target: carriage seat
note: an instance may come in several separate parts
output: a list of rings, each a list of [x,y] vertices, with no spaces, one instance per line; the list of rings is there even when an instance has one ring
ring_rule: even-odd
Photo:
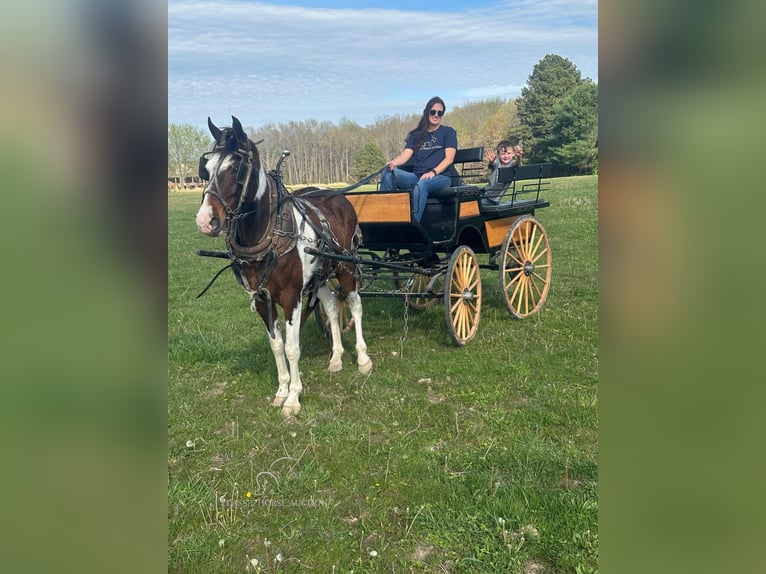
[[[462,185],[460,186],[444,188],[443,189],[430,192],[429,199],[434,198],[438,200],[442,200],[454,198],[460,198],[477,196],[481,193],[481,188],[475,185]]]
[[[486,180],[486,176],[484,164],[484,147],[475,147],[471,148],[458,149],[452,165],[456,170],[458,175],[452,177],[451,186],[431,193],[428,198],[432,197],[445,199],[462,196],[466,192],[470,193],[475,192],[478,188],[474,185],[480,181]],[[408,171],[412,171],[413,165],[411,159],[400,168]]]
[[[484,188],[480,208],[482,213],[500,213],[504,214],[516,211],[527,211],[531,208],[542,207],[550,204],[540,198],[540,192],[548,189],[550,183],[542,179],[551,177],[552,169],[552,163],[543,163],[498,169],[498,184],[493,187]]]

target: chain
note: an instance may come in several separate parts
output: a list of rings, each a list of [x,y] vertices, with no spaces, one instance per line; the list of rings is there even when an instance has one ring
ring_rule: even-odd
[[[403,356],[403,343],[407,340],[408,334],[408,318],[409,302],[408,297],[412,286],[415,280],[415,275],[409,277],[407,281],[401,291],[403,291],[405,296],[404,299],[404,333],[400,340],[400,356],[404,357]]]

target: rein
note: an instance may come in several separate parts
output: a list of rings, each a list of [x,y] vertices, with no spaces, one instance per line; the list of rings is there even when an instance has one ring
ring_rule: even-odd
[[[328,188],[324,188],[313,190],[306,192],[302,195],[304,197],[313,195],[317,195],[321,192],[324,197],[328,197],[345,193],[365,184],[382,173],[386,169],[386,165],[384,167],[360,180],[353,184],[343,188],[334,189]]]

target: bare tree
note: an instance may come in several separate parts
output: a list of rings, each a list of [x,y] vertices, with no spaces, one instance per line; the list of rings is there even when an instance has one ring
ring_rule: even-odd
[[[180,186],[185,188],[197,174],[199,157],[211,148],[212,140],[206,131],[195,127],[189,124],[169,124],[168,129],[168,177],[177,178]]]

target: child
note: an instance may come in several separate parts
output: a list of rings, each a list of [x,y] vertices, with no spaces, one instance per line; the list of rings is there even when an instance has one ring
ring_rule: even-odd
[[[510,141],[506,140],[501,140],[497,146],[496,151],[488,150],[486,154],[488,162],[488,167],[490,171],[489,180],[489,187],[496,187],[498,180],[498,168],[516,167],[520,164],[523,148],[519,145],[512,145]]]

